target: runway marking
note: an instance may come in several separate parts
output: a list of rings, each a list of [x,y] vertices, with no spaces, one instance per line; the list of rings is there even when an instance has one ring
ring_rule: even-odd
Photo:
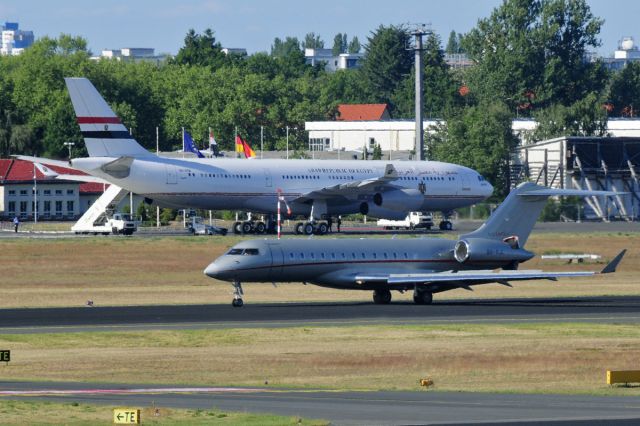
[[[0,396],[47,396],[72,395],[114,394],[115,395],[142,394],[183,393],[252,393],[275,392],[280,391],[260,388],[244,388],[222,387],[195,387],[177,388],[145,388],[123,389],[89,389],[67,390],[48,389],[36,390],[0,390]]]

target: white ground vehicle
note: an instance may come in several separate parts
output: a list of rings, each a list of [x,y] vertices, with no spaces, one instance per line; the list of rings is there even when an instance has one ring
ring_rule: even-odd
[[[129,214],[121,213],[115,213],[109,217],[103,215],[92,224],[80,223],[76,223],[71,229],[77,234],[102,234],[107,235],[111,233],[114,234],[132,235],[137,229],[137,225],[135,221],[134,222]]]
[[[397,220],[379,219],[377,222],[377,226],[390,230],[391,229],[412,229],[410,230],[421,228],[428,230],[434,225],[433,218],[431,213],[417,212],[409,212],[405,219]]]

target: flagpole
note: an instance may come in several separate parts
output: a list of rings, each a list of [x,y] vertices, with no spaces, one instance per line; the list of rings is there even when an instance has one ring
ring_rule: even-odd
[[[184,160],[185,142],[185,130],[183,126],[182,128],[182,157]]]
[[[289,157],[289,126],[286,126],[286,159],[290,158]]]
[[[156,207],[156,227],[159,228],[160,226],[160,209],[158,204]],[[159,128],[160,127],[156,126],[156,148],[157,154],[159,157]]]
[[[261,157],[260,157],[262,160],[263,156],[263,135],[264,137],[263,130],[263,126],[261,126]]]
[[[33,164],[33,169],[34,189],[34,224],[37,225],[38,208],[37,197],[37,182],[36,167],[34,162]]]
[[[234,144],[238,143],[237,142],[238,131],[237,130],[237,126],[235,126],[234,129]],[[239,158],[239,153],[236,147],[236,158]],[[235,145],[234,146],[235,148]]]

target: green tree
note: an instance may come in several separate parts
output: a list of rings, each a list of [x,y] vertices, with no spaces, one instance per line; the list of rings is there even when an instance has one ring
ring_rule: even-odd
[[[382,150],[379,144],[376,144],[374,147],[372,155],[372,160],[381,160],[383,155]]]
[[[365,49],[365,56],[362,66],[362,73],[367,85],[369,95],[372,101],[390,103],[392,96],[403,80],[410,75],[413,62],[413,52],[407,49],[410,37],[405,27],[387,26],[389,27],[380,26],[368,39],[368,43]]]
[[[640,63],[636,62],[629,62],[623,69],[612,77],[609,92],[608,100],[612,108],[611,115],[632,117],[640,115]]]
[[[189,30],[184,40],[184,45],[179,51],[172,63],[183,65],[192,65],[209,66],[216,70],[225,64],[226,57],[222,50],[221,44],[217,42],[214,36],[214,32],[208,27],[202,34],[198,34],[192,29]]]
[[[347,34],[345,34],[339,33],[334,36],[334,40],[332,49],[332,53],[335,57],[347,51]]]
[[[508,159],[509,151],[517,145],[517,139],[511,130],[512,117],[505,104],[494,103],[487,105],[483,104],[469,107],[452,116],[446,117],[446,122],[435,127],[435,133],[427,141],[427,154],[430,159],[461,164],[476,170],[493,184],[497,195],[505,195],[509,192],[507,187],[508,175]]]
[[[434,32],[427,36],[424,44],[423,65],[423,112],[428,117],[442,117],[451,114],[451,110],[462,106],[462,98],[458,92],[461,83],[455,78],[445,60],[439,37]],[[397,109],[396,115],[405,118],[413,118],[415,114],[415,72],[412,72],[410,78],[405,79],[393,99]]]
[[[354,36],[351,41],[348,45],[347,51],[351,54],[355,54],[360,53],[361,47],[360,43],[357,37],[358,36]]]
[[[324,42],[321,38],[320,35],[316,35],[314,32],[310,32],[305,35],[305,38],[302,44],[302,48],[304,49],[309,48],[316,49],[320,49],[324,48]]]
[[[445,50],[447,54],[455,54],[460,53],[460,49],[459,40],[458,34],[453,29],[450,33]]]
[[[294,53],[301,52],[300,43],[296,37],[286,37],[284,41],[276,37],[271,47],[271,56],[278,57],[287,57]]]

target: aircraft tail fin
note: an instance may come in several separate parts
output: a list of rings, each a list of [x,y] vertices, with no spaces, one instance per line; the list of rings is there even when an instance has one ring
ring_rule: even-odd
[[[496,239],[504,240],[511,238],[516,238],[520,247],[524,247],[533,227],[546,203],[548,197],[555,196],[614,196],[616,192],[604,191],[595,191],[564,189],[556,189],[540,186],[526,181],[510,192],[503,202],[480,228],[461,237]]]
[[[139,144],[130,134],[122,123],[90,81],[85,78],[65,78],[66,83],[79,125],[90,157],[120,157],[124,156],[137,157],[143,157],[153,155]]]

